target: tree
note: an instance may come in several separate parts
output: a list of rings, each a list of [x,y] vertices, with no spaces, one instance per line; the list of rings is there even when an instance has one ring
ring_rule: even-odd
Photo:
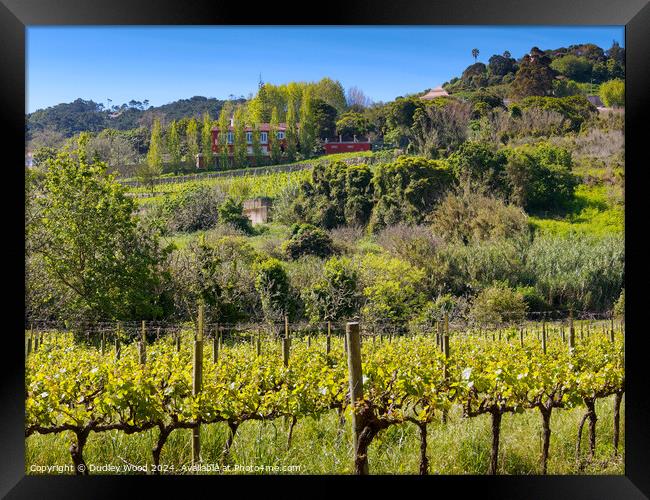
[[[43,194],[38,200],[40,215],[34,226],[35,235],[38,239],[37,252],[42,256],[46,273],[69,298],[65,313],[70,317],[78,317],[94,320],[116,320],[158,318],[164,314],[163,281],[166,275],[159,267],[164,260],[167,251],[160,248],[155,234],[139,226],[134,216],[135,206],[133,199],[126,196],[125,189],[111,175],[107,175],[105,163],[88,163],[85,153],[81,150],[63,153],[49,162],[43,188]]]
[[[481,291],[475,299],[472,305],[471,313],[474,318],[481,323],[486,324],[518,323],[524,320],[527,310],[527,305],[521,292],[509,288],[507,284],[502,282],[497,282]]]
[[[470,192],[478,190],[484,190],[493,194],[507,194],[507,185],[505,177],[505,156],[503,152],[494,150],[489,144],[477,142],[465,142],[448,158],[448,163],[466,195]]]
[[[252,149],[254,160],[255,166],[261,166],[264,159],[261,142],[261,139],[259,125],[256,121],[252,127]]]
[[[261,300],[262,310],[266,320],[270,323],[279,322],[289,311],[289,302],[290,290],[289,281],[284,266],[279,260],[271,258],[260,262],[254,266],[255,278],[255,287]]]
[[[358,276],[349,259],[344,257],[332,257],[324,265],[322,278],[306,291],[305,298],[307,313],[312,321],[335,321],[340,319],[352,317],[358,309],[359,295],[357,291],[358,281]]]
[[[372,103],[371,99],[367,97],[361,89],[355,86],[353,86],[348,89],[347,93],[346,100],[348,107],[355,107],[363,109],[364,108],[369,107]]]
[[[272,112],[270,126],[269,143],[270,149],[270,158],[272,163],[275,164],[280,163],[282,154],[280,141],[277,136],[279,128],[278,112],[277,108],[274,107]]]
[[[226,224],[230,224],[248,234],[252,233],[252,228],[250,219],[243,214],[243,207],[242,203],[230,197],[228,197],[218,208],[218,214],[219,222]]]
[[[336,123],[336,129],[338,134],[349,140],[356,136],[362,137],[367,135],[371,129],[371,125],[367,118],[360,113],[349,111],[344,113]]]
[[[479,53],[479,49],[475,48],[473,48],[472,51],[472,56],[475,60],[476,63]]]
[[[236,110],[234,116],[234,150],[233,157],[235,168],[243,168],[247,166],[248,147],[247,145],[244,114],[244,108],[240,106]]]
[[[420,157],[401,156],[394,163],[379,164],[373,178],[374,198],[376,202],[370,223],[373,231],[400,222],[411,224],[421,223],[451,186],[453,181],[452,171],[443,162],[436,160],[430,160]]]
[[[201,135],[201,146],[203,158],[203,164],[206,169],[210,168],[213,162],[212,141],[212,128],[213,124],[211,119],[209,113],[205,112],[203,116],[203,121]]]
[[[450,153],[466,140],[472,112],[472,105],[461,101],[449,101],[442,105],[434,105],[424,108],[417,108],[414,115],[414,122],[411,131],[412,144],[417,154],[429,158],[438,158],[440,149]]]
[[[600,96],[606,106],[613,107],[623,107],[625,104],[625,84],[623,80],[615,79],[600,85]]]
[[[556,59],[551,62],[551,68],[570,79],[579,82],[587,82],[590,80],[592,73],[592,63],[586,58],[570,54]]]
[[[285,134],[286,140],[286,150],[287,160],[290,162],[294,161],[297,147],[298,136],[295,112],[295,106],[293,98],[289,98],[287,106],[286,130]]]
[[[187,138],[187,146],[188,150],[187,155],[187,161],[190,168],[195,165],[196,156],[197,156],[199,152],[198,131],[198,125],[196,120],[193,116],[188,123],[186,132]]]
[[[545,96],[551,94],[553,87],[553,81],[555,76],[555,72],[550,66],[552,60],[536,47],[532,47],[530,54],[525,55],[515,75],[515,79],[512,83],[512,92],[515,97],[540,96]]]
[[[507,51],[503,56],[498,55],[494,55],[490,57],[487,68],[490,74],[500,76],[502,77],[509,73],[515,73],[517,69],[516,61],[509,56],[511,55],[506,56]]]
[[[219,133],[218,137],[219,147],[219,165],[222,170],[227,170],[229,166],[229,153],[228,136],[230,121],[230,115],[231,111],[230,106],[224,105],[221,110],[218,121]]]
[[[178,133],[177,123],[176,120],[173,120],[170,125],[168,136],[168,148],[174,168],[179,168],[181,163],[181,150],[180,137]]]
[[[306,157],[311,156],[315,143],[315,128],[312,98],[312,94],[311,89],[307,88],[303,93],[300,109],[300,118],[299,141],[302,154]]]
[[[149,184],[153,190],[153,180],[162,174],[162,128],[159,121],[155,120],[153,125],[149,149],[146,160],[146,168],[140,171],[145,184]]]
[[[313,98],[320,99],[336,109],[338,113],[342,113],[345,109],[346,105],[346,100],[343,87],[339,81],[335,81],[326,77],[313,85]]]
[[[336,125],[337,111],[334,107],[319,99],[314,99],[312,104],[314,123],[314,131],[315,137],[322,140],[335,137],[336,133]]]

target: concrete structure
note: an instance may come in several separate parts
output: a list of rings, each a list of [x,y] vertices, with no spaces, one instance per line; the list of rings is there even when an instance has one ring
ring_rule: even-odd
[[[243,204],[243,214],[251,220],[252,224],[266,223],[269,219],[269,214],[272,204],[271,198],[261,197],[259,198],[245,200]]]
[[[440,86],[431,90],[421,97],[421,99],[426,100],[430,100],[438,97],[447,96],[449,95],[447,91],[445,90]]]

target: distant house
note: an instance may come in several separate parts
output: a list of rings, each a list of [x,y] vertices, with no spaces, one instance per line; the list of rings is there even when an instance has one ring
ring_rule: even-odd
[[[588,95],[587,98],[591,104],[592,104],[598,108],[600,108],[605,107],[603,102],[602,101],[599,96],[595,95]]]
[[[440,86],[430,90],[425,95],[421,96],[421,99],[425,100],[429,100],[434,99],[438,97],[447,96],[449,95],[447,91],[445,90]]]

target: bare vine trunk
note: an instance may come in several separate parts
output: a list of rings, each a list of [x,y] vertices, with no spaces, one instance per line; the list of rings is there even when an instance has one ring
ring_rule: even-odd
[[[287,450],[289,450],[291,446],[292,437],[293,431],[297,421],[297,417],[296,416],[292,416],[288,434],[287,443]]]
[[[547,474],[547,466],[549,454],[551,431],[550,426],[550,422],[552,410],[552,407],[547,407],[543,406],[540,406],[540,410],[542,417],[543,434],[542,453],[541,459],[542,465],[542,474]]]
[[[623,392],[617,392],[615,396],[614,405],[614,432],[613,437],[614,455],[618,457],[618,451],[620,435],[620,411],[623,394]]]
[[[500,426],[501,422],[502,414],[499,410],[494,410],[491,412],[492,420],[492,445],[491,452],[490,467],[488,473],[492,475],[497,475],[498,460],[498,456],[500,433]]]
[[[428,466],[429,464],[427,456],[427,423],[417,423],[420,431],[420,475],[428,475]]]
[[[590,398],[591,399],[586,400],[585,403],[587,407],[587,413],[589,421],[589,442],[590,446],[589,459],[592,460],[595,454],[596,442],[596,424],[597,418],[595,408],[595,400]]]
[[[578,427],[578,430],[576,446],[576,460],[579,464],[580,460],[580,454],[582,435],[584,425],[588,417],[588,413],[585,413],[582,418]]]
[[[363,429],[358,438],[357,447],[355,454],[355,475],[367,475],[369,474],[367,453],[369,446],[376,435],[378,431],[369,426],[363,427]]]
[[[237,431],[239,426],[239,423],[231,421],[228,421],[228,425],[230,430],[230,433],[226,441],[223,453],[223,458],[228,459],[233,442]]]
[[[87,466],[83,458],[83,450],[89,434],[89,429],[85,429],[81,430],[75,431],[76,441],[72,443],[69,449],[75,470],[76,475],[87,475],[89,474]]]
[[[160,464],[160,456],[164,445],[166,441],[172,430],[173,429],[160,425],[159,428],[159,435],[156,443],[152,450],[154,469],[153,473],[156,475],[160,474],[159,466]]]

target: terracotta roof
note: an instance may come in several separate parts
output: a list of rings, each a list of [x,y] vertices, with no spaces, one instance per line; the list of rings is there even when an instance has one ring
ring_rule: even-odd
[[[428,100],[443,96],[449,96],[448,92],[443,89],[441,86],[435,88],[430,90],[427,94],[421,96],[421,100],[422,99]]]

